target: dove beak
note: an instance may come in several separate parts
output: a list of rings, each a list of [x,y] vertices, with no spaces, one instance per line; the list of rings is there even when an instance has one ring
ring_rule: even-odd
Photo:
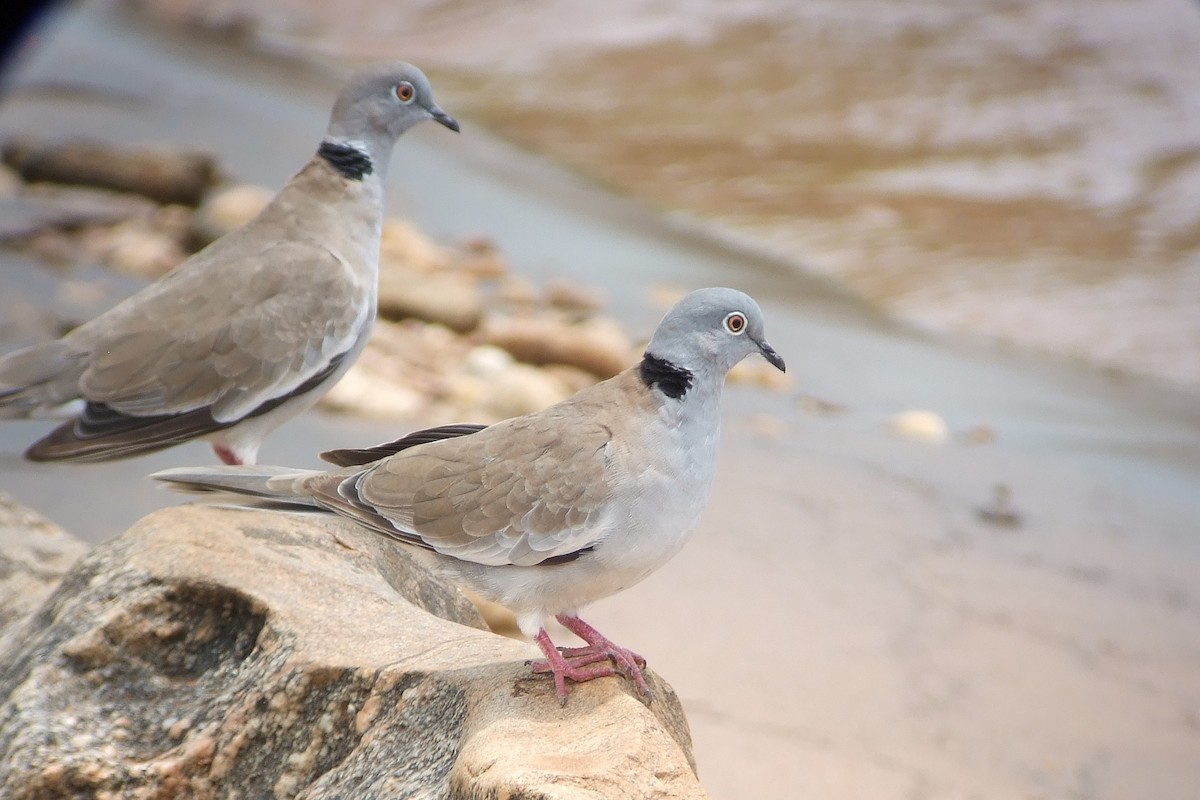
[[[452,117],[435,105],[428,109],[433,119],[444,126],[457,133],[460,131],[459,123]]]
[[[786,372],[786,366],[782,357],[764,340],[754,340],[760,352],[767,361],[782,372]]]

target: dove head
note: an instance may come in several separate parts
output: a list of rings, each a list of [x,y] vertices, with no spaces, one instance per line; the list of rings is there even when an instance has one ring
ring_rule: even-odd
[[[404,62],[390,62],[372,65],[356,71],[349,79],[337,97],[332,112],[326,141],[336,146],[354,148],[367,155],[374,170],[382,172],[392,148],[399,136],[417,123],[431,119],[456,132],[460,129],[458,123],[435,103],[429,81],[419,68]]]
[[[782,372],[786,369],[784,361],[765,339],[763,316],[760,308],[754,299],[742,292],[727,288],[708,288],[690,292],[668,312],[658,326],[646,350],[648,356],[695,375],[712,374],[722,379],[726,372],[748,355],[758,353]]]

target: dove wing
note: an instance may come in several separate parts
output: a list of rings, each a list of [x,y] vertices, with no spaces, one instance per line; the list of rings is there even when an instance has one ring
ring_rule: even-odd
[[[321,373],[354,346],[370,316],[365,304],[354,300],[366,291],[345,262],[323,247],[305,241],[275,241],[245,253],[244,248],[216,246],[243,238],[227,236],[136,297],[137,302],[124,304],[78,330],[92,357],[80,381],[83,397],[121,414],[136,417],[172,415],[207,409],[218,426],[245,417],[273,399],[286,398]]]
[[[363,470],[343,470],[316,476],[306,484],[318,502],[384,533],[462,560],[488,565],[531,565],[565,558],[594,545],[611,521],[610,428],[593,419],[582,418],[572,406],[559,406],[538,414],[509,420],[468,435],[434,441],[408,448]]]

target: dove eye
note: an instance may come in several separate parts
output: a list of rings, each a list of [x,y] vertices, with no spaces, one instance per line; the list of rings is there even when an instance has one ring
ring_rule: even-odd
[[[406,104],[412,101],[415,96],[415,89],[413,85],[406,81],[402,81],[395,87],[394,92],[397,98],[402,102]]]
[[[732,334],[737,335],[743,332],[747,323],[746,317],[741,312],[731,312],[724,318],[724,327]]]

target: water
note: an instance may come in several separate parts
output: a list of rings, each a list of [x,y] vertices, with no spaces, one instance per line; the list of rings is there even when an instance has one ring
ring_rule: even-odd
[[[831,277],[860,297],[922,329],[981,335],[1123,371],[1200,388],[1200,82],[1200,7],[1189,0],[926,0],[666,2],[394,3],[360,0],[350,6],[303,0],[250,0],[233,11],[210,0],[147,0],[160,14],[246,31],[264,48],[351,60],[403,56],[428,68],[447,104],[526,148],[548,155],[659,210],[682,214],[748,246],[780,256],[801,270]]]

